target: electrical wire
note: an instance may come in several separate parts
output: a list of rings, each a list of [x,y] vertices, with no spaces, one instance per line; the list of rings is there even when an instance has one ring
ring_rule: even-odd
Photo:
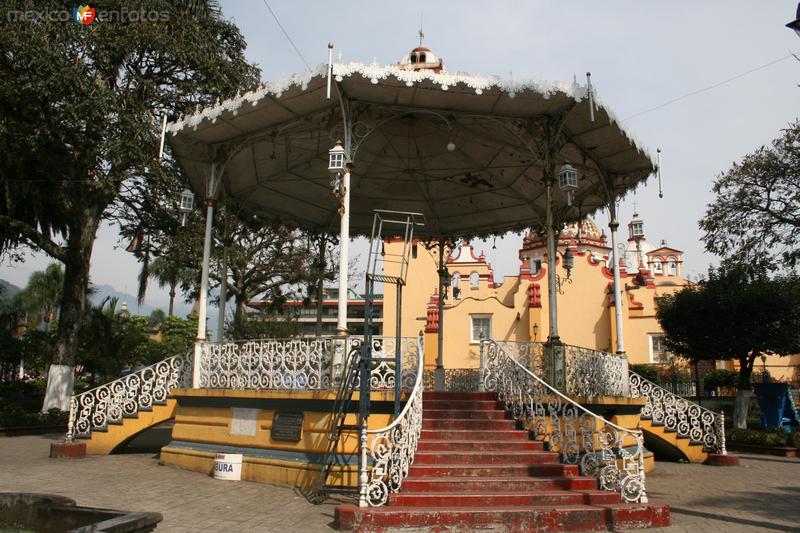
[[[690,92],[656,106],[626,117],[624,120],[627,121],[631,119],[653,111],[657,110],[684,99],[710,90],[736,80],[790,58],[795,57],[791,52],[790,54],[754,68],[722,81],[707,87]]]
[[[301,59],[305,65],[308,70],[312,70],[308,63],[291,38],[280,22],[274,11],[272,9],[267,1],[268,0],[262,0],[264,4],[267,8],[271,14],[278,26],[281,30],[297,54]]]

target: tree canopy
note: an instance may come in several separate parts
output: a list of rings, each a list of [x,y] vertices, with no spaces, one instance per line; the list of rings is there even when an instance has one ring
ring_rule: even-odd
[[[721,256],[728,262],[756,268],[763,266],[768,268],[790,271],[795,268],[800,260],[800,121],[795,121],[786,128],[781,136],[774,140],[770,146],[763,146],[732,165],[730,169],[717,178],[712,189],[717,197],[709,206],[699,225],[705,232],[703,239],[706,250]]]
[[[235,24],[224,19],[212,1],[175,2],[166,0],[132,0],[125,3],[129,11],[159,11],[158,20],[98,20],[87,26],[40,17],[18,21],[6,16],[8,10],[30,8],[30,2],[5,3],[0,23],[0,158],[0,250],[18,258],[22,247],[43,251],[65,265],[57,342],[50,373],[66,381],[57,400],[52,398],[50,386],[44,407],[67,407],[72,368],[78,347],[78,332],[85,308],[90,262],[97,228],[103,219],[134,226],[151,214],[150,202],[155,192],[178,195],[182,186],[169,162],[157,162],[161,119],[165,115],[178,115],[252,87],[259,81],[259,71],[244,58],[245,41]],[[64,3],[52,0],[35,3],[38,11],[65,11]]]
[[[694,360],[737,360],[740,365],[739,389],[750,389],[750,377],[755,359],[762,354],[786,355],[800,352],[800,279],[793,275],[770,278],[764,272],[756,273],[737,266],[726,266],[718,269],[711,269],[706,278],[674,294],[660,298],[657,317],[666,335],[665,343],[668,349],[678,355]]]

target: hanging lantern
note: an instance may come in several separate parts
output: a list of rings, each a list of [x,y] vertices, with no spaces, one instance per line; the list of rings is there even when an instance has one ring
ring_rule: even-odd
[[[562,167],[559,173],[559,188],[566,193],[567,206],[572,206],[573,196],[574,192],[578,187],[578,175],[577,170],[568,163],[565,163]]]
[[[334,146],[329,151],[329,165],[328,169],[332,176],[341,173],[345,167],[345,151],[340,140],[337,140]]]
[[[181,211],[182,226],[185,226],[188,220],[188,215],[192,212],[194,205],[194,195],[189,189],[184,189],[180,195],[179,208],[180,213]]]
[[[567,272],[567,278],[570,278],[571,274],[571,271],[574,267],[574,256],[570,248],[568,246],[563,255],[564,264],[562,265]]]

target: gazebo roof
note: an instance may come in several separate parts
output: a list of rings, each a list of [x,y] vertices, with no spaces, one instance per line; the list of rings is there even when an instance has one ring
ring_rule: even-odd
[[[579,170],[579,187],[575,194],[574,208],[567,209],[556,183],[553,194],[564,218],[580,218],[607,204],[609,186],[618,197],[655,171],[652,158],[595,96],[595,121],[590,120],[586,86],[412,70],[354,63],[333,65],[334,87],[331,99],[326,98],[327,65],[206,108],[168,125],[168,141],[175,159],[189,177],[193,190],[202,193],[213,160],[224,166],[223,183],[227,200],[288,224],[311,229],[332,230],[338,223],[338,202],[332,194],[327,169],[328,150],[343,134],[343,113],[351,119],[353,135],[350,152],[355,167],[351,179],[351,234],[370,234],[373,209],[421,212],[428,221],[420,236],[469,236],[518,230],[544,222],[545,190],[542,181],[548,150],[543,141],[558,132],[559,148],[554,163],[556,172],[566,160]]]

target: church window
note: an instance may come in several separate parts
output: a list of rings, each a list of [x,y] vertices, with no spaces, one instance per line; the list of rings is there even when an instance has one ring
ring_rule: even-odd
[[[666,348],[665,341],[665,335],[662,333],[649,333],[650,361],[652,363],[665,363],[669,362],[670,354]]]
[[[460,280],[460,273],[454,273],[452,277],[452,283],[453,298],[457,300],[460,299],[460,290],[459,286]]]
[[[471,343],[478,343],[482,339],[491,339],[491,323],[492,315],[470,315],[471,323]]]
[[[480,275],[476,272],[472,272],[470,275],[470,288],[473,289],[478,289],[479,287]]]
[[[419,56],[419,62],[421,63],[425,63],[426,61],[426,54],[424,53],[420,53]]]
[[[662,273],[663,271],[662,263],[660,259],[655,259],[653,262],[653,269],[654,273]]]
[[[542,261],[541,259],[531,260],[531,264],[530,271],[531,275],[538,275],[541,271],[542,265]]]

